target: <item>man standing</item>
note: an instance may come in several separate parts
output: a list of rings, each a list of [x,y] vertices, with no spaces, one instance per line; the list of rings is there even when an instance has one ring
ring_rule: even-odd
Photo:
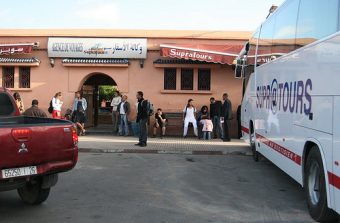
[[[128,101],[127,100],[127,96],[123,94],[121,104],[120,102],[117,108],[117,111],[119,111],[120,117],[119,131],[119,135],[122,136],[124,131],[124,135],[127,136],[129,135],[128,120],[128,116],[130,113],[130,105]]]
[[[216,101],[214,97],[211,97],[210,100],[210,114],[213,124],[213,137],[216,138],[219,136],[222,140],[224,137],[221,121],[222,103],[220,100]]]
[[[37,117],[46,118],[47,116],[45,112],[38,108],[38,100],[34,99],[33,101],[32,99],[32,106],[29,108],[24,112],[23,113],[24,116]]]
[[[148,101],[144,99],[142,91],[138,91],[136,97],[138,101],[137,112],[137,119],[136,121],[139,125],[140,134],[139,137],[139,143],[135,144],[137,146],[145,147],[147,146],[147,142],[148,128],[147,129],[149,115],[148,112]]]
[[[112,110],[112,119],[113,129],[113,133],[116,134],[117,132],[118,127],[119,111],[117,111],[117,108],[120,102],[121,102],[121,98],[118,91],[114,92],[114,95],[111,102]]]
[[[232,106],[231,102],[228,98],[228,94],[226,93],[224,93],[223,96],[223,101],[224,101],[222,109],[222,115],[224,119],[224,136],[223,141],[229,142],[230,141],[229,128],[229,120],[233,119],[232,118]]]

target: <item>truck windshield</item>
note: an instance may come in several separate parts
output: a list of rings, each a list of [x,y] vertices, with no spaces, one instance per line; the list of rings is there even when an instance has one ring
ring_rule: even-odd
[[[14,113],[15,109],[12,102],[10,98],[7,94],[3,93],[0,93],[0,116],[9,116]]]

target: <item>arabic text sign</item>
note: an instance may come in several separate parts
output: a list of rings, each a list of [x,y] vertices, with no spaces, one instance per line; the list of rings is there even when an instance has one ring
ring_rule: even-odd
[[[8,45],[0,46],[0,55],[7,55],[20,54],[24,54],[31,53],[32,49],[32,46],[26,45],[20,45],[14,44],[16,45]]]
[[[48,57],[57,57],[80,58],[134,58],[139,59],[146,58],[147,52],[147,39],[122,38],[49,38],[48,43]]]

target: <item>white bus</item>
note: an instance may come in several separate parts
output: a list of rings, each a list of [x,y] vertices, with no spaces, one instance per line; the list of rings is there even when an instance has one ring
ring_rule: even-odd
[[[340,31],[340,0],[287,0],[269,16],[253,35],[238,57],[235,72],[236,77],[243,78],[245,88],[241,108],[241,121],[243,138],[249,142],[252,148],[255,160],[258,160],[260,153],[293,178],[304,187],[309,211],[313,219],[317,221],[325,221],[338,218],[340,211]]]

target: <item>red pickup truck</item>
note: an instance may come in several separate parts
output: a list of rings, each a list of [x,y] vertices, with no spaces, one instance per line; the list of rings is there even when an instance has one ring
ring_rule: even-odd
[[[78,157],[78,137],[74,126],[70,121],[54,119],[20,116],[14,99],[9,91],[0,87],[0,191],[4,191],[17,189],[19,195],[24,202],[30,204],[39,204],[45,201],[49,195],[50,188],[56,184],[58,180],[58,173],[70,170],[76,165]]]

